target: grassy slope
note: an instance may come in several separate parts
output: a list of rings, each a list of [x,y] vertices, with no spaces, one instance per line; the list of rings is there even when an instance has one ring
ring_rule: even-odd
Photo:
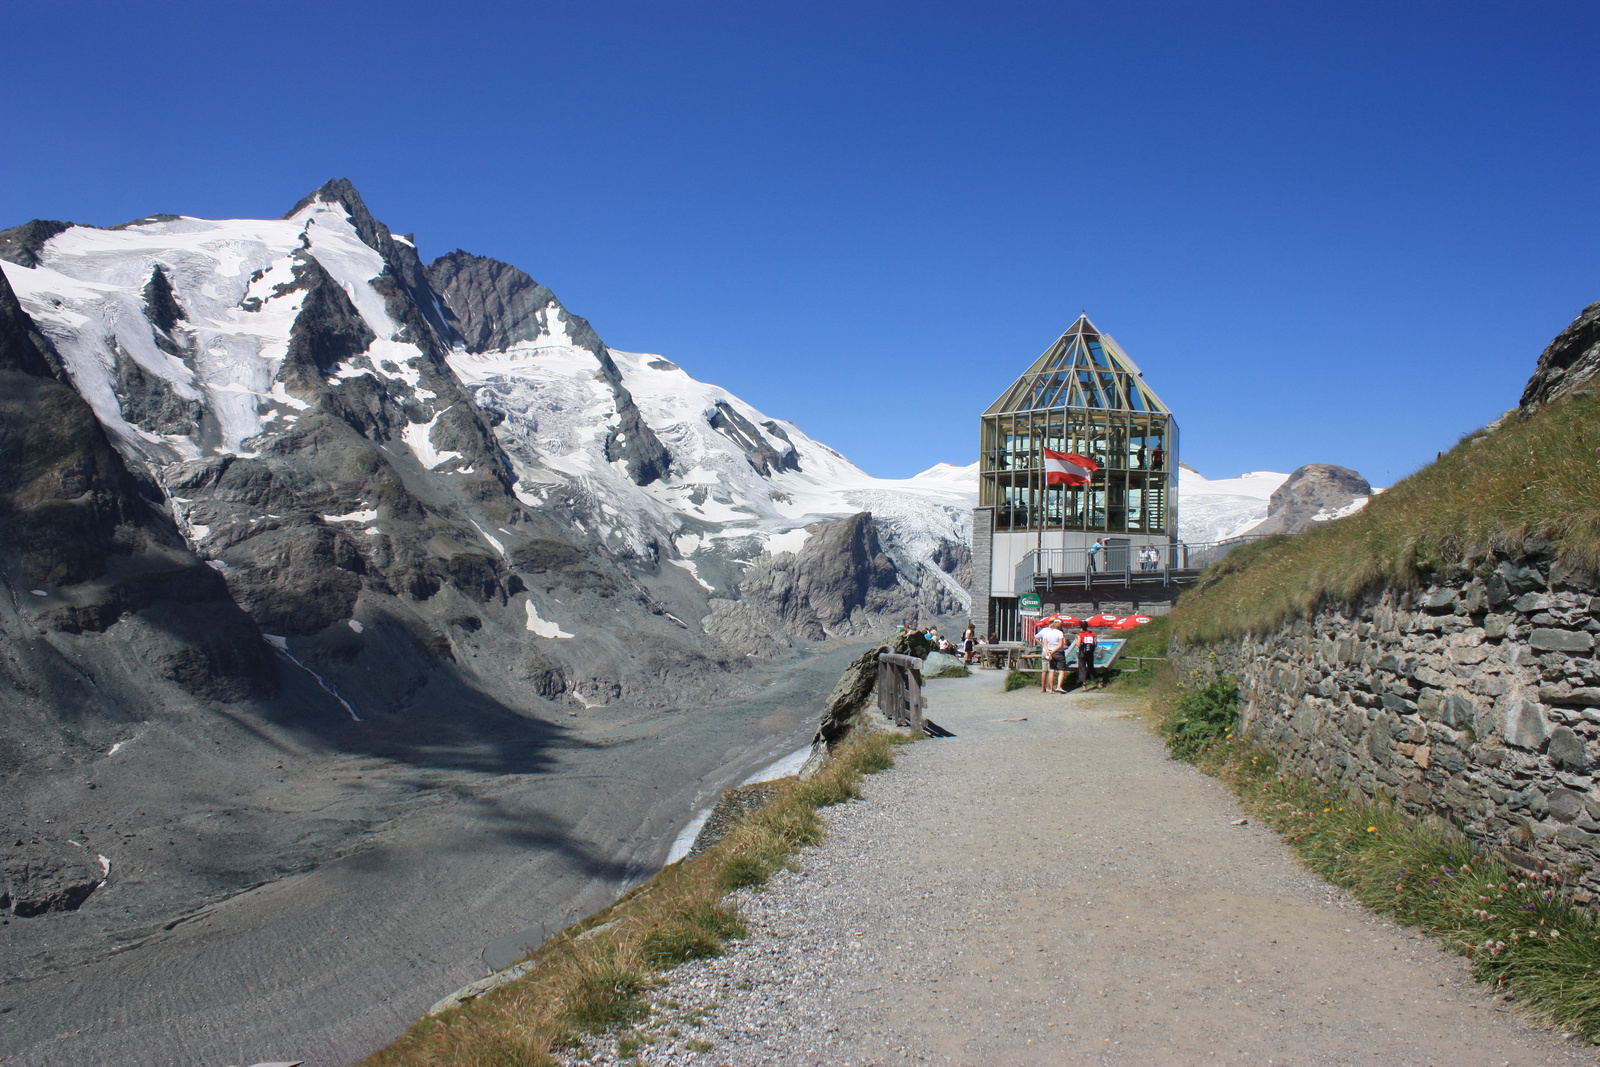
[[[1288,620],[1312,614],[1322,602],[1347,602],[1382,584],[1417,585],[1444,564],[1483,558],[1494,545],[1518,545],[1531,534],[1546,537],[1567,560],[1593,570],[1600,561],[1600,407],[1590,396],[1559,400],[1525,420],[1513,417],[1494,432],[1471,434],[1438,460],[1372,500],[1361,513],[1299,536],[1272,538],[1235,550],[1213,567],[1199,587],[1183,596],[1174,614],[1174,634],[1185,643],[1201,643],[1267,631]]]

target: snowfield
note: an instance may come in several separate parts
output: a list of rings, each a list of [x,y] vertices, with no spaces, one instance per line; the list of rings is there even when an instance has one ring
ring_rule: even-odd
[[[341,379],[372,373],[416,388],[418,373],[409,362],[423,355],[415,345],[393,340],[399,331],[370,282],[384,272],[383,258],[361,240],[339,203],[315,202],[285,220],[207,220],[183,218],[104,229],[74,226],[49,240],[40,251],[38,268],[0,263],[21,304],[56,347],[75,386],[110,432],[156,466],[209,453],[254,454],[245,442],[273,430],[275,422],[291,423],[306,405],[276,381],[305,292],[291,289],[294,252],[303,248],[341,285],[376,338],[366,351],[372,367],[341,366],[335,376]],[[196,434],[155,434],[128,423],[115,390],[119,357],[169,384],[178,397],[200,403],[207,417]],[[165,271],[185,316],[174,328],[187,359],[165,351],[146,314],[144,291],[157,265]],[[424,440],[417,458],[439,460]]]
[[[1270,497],[1289,477],[1288,473],[1268,472],[1249,472],[1234,478],[1209,480],[1192,468],[1180,463],[1179,482],[1180,539],[1191,544],[1219,541],[1243,535],[1267,517]]]

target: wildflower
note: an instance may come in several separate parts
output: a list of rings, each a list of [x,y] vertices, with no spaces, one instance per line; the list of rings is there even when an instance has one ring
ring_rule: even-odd
[[[1372,833],[1376,833],[1376,826],[1370,826],[1367,828],[1367,832]]]

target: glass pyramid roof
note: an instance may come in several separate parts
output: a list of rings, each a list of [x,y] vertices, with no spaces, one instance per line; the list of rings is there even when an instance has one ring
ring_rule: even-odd
[[[985,415],[1063,408],[1133,411],[1167,414],[1169,410],[1143,381],[1140,369],[1109,335],[1102,334],[1084,314],[987,410]]]

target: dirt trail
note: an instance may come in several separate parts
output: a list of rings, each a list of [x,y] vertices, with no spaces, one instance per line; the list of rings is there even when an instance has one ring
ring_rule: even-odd
[[[657,1030],[680,1029],[645,1049],[643,1063],[856,1064],[920,1061],[969,1064],[1220,1063],[1496,1065],[1595,1062],[1594,1051],[1528,1024],[1474,984],[1463,960],[1353,904],[1302,868],[1273,833],[1230,823],[1243,815],[1218,783],[1166,757],[1161,744],[1129,714],[1137,705],[1128,698],[1001,693],[994,672],[967,679],[930,684],[930,715],[959,736],[910,746],[893,770],[867,780],[866,801],[831,809],[828,840],[761,893],[740,895],[753,932],[721,959],[681,967],[658,1001],[679,1003]],[[703,1027],[684,1019],[693,1007],[718,1003]],[[692,1053],[689,1040],[711,1041],[711,1051]]]

